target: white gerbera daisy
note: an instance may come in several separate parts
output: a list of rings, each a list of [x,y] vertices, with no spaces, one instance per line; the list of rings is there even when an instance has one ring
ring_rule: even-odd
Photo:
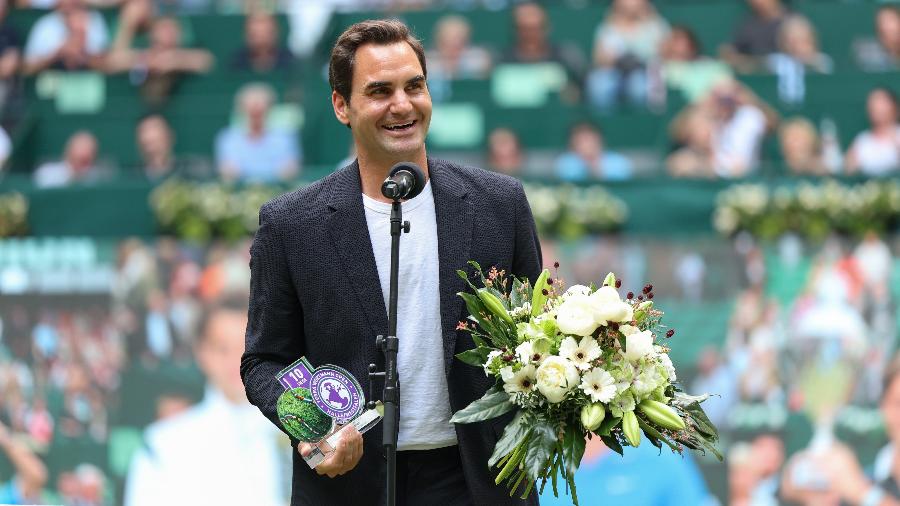
[[[617,394],[617,390],[615,380],[608,372],[603,369],[598,367],[593,369],[582,377],[580,388],[590,397],[593,402],[600,402],[607,403]]]
[[[529,364],[511,375],[508,380],[504,378],[504,390],[511,395],[518,393],[529,393],[535,390],[536,386],[536,370],[535,366]]]
[[[600,346],[592,336],[585,336],[577,343],[573,337],[567,337],[562,341],[559,351],[560,356],[569,360],[580,370],[586,370],[590,368],[593,361],[600,357],[602,350]]]

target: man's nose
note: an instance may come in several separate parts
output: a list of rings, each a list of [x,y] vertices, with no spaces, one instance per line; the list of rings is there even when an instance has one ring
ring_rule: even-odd
[[[391,112],[398,115],[406,114],[413,108],[409,97],[405,90],[401,89],[395,92],[392,98],[391,107]]]

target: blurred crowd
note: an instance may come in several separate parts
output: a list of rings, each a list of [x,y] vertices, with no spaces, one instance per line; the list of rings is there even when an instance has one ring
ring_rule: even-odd
[[[295,179],[303,166],[300,131],[274,122],[270,114],[280,97],[261,83],[239,90],[234,102],[234,122],[209,141],[209,152],[187,158],[177,150],[177,134],[158,111],[178,92],[177,84],[185,75],[209,73],[214,67],[225,72],[250,72],[260,77],[285,72],[316,74],[327,56],[329,41],[322,41],[331,13],[358,10],[402,16],[413,10],[440,8],[459,10],[437,20],[428,50],[429,85],[435,102],[448,100],[454,80],[488,80],[496,68],[508,65],[553,65],[564,78],[558,93],[564,102],[583,105],[590,114],[571,125],[567,144],[548,154],[536,152],[517,138],[514,128],[499,127],[483,135],[486,150],[474,158],[495,170],[527,177],[557,178],[568,181],[613,180],[660,174],[663,166],[670,176],[690,178],[737,178],[759,174],[763,164],[776,162],[785,173],[806,176],[853,174],[880,176],[895,174],[900,166],[900,128],[896,90],[893,86],[871,88],[866,96],[854,97],[869,127],[843,126],[827,115],[811,118],[795,112],[808,95],[807,76],[834,74],[834,57],[821,51],[817,26],[782,0],[746,0],[746,16],[732,29],[732,38],[716,48],[703,48],[694,26],[667,22],[651,0],[611,0],[596,24],[589,55],[575,43],[576,34],[562,35],[563,27],[553,27],[542,3],[485,0],[459,2],[371,0],[287,1],[277,4],[256,0],[235,4],[210,0],[44,0],[20,2],[16,7],[47,10],[26,34],[19,34],[8,19],[16,14],[5,1],[0,2],[0,121],[11,132],[0,132],[0,160],[10,156],[14,134],[25,111],[22,77],[49,71],[91,70],[109,74],[127,74],[148,106],[148,117],[135,126],[135,145],[141,161],[139,171],[154,181],[175,173],[267,182]],[[35,183],[46,187],[101,180],[120,168],[102,165],[104,149],[88,129],[74,133],[60,150],[60,158],[33,169]],[[873,74],[900,71],[900,8],[889,3],[877,8],[869,33],[861,34],[852,41],[853,71]],[[601,123],[611,128],[619,115],[657,113],[664,122],[667,103],[685,104],[669,125],[669,139],[662,148],[649,139],[643,148],[622,150],[607,143]],[[231,54],[212,54],[207,48],[191,46],[189,15],[208,12],[246,13],[242,47]],[[507,47],[485,47],[474,43],[469,17],[478,15],[478,9],[507,10],[513,34]],[[764,102],[741,79],[757,74],[777,77],[777,103]],[[562,7],[583,8],[588,2],[562,3]],[[288,33],[282,33],[281,15],[287,20]],[[98,8],[115,14],[101,17]],[[328,101],[325,95],[305,99]],[[111,29],[104,19],[116,19]]]

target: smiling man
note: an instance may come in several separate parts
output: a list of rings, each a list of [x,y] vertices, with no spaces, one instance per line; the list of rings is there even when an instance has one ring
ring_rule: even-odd
[[[399,505],[439,504],[443,506],[537,504],[536,493],[524,500],[509,497],[503,487],[496,486],[487,462],[508,418],[475,424],[455,426],[449,422],[451,414],[483,395],[492,383],[480,370],[454,359],[455,354],[475,346],[469,334],[455,330],[459,321],[465,319],[465,306],[456,294],[466,288],[456,273],[471,260],[535,280],[541,268],[541,256],[532,216],[520,182],[510,177],[427,157],[425,142],[432,111],[423,47],[401,22],[375,20],[354,24],[339,37],[332,51],[329,72],[335,118],[351,129],[358,158],[352,164],[313,184],[264,204],[260,211],[260,225],[251,250],[251,287],[249,319],[241,371],[249,399],[277,426],[276,401],[282,390],[274,375],[304,354],[313,365],[336,364],[349,370],[368,392],[368,363],[384,364],[374,338],[388,333],[387,305],[390,262],[390,203],[379,190],[393,164],[403,161],[417,163],[429,178],[421,194],[402,203],[403,217],[412,227],[401,239],[398,297],[398,366],[401,388],[397,472]],[[313,471],[299,457],[311,448],[295,440],[292,505],[379,505],[385,502],[385,461],[382,451],[380,426],[364,436],[349,427],[343,431],[336,451]]]

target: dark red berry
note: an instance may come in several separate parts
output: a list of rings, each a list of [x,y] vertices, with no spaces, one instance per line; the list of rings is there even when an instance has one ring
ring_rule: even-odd
[[[655,293],[651,292],[647,294],[647,298],[649,299],[653,299],[654,298],[654,294]]]
[[[643,295],[639,295],[637,298],[637,300],[641,301],[645,300],[644,299]]]
[[[621,280],[617,279],[615,283],[615,286],[616,288],[620,288],[622,283],[621,284]]]
[[[671,338],[674,334],[675,333],[674,329],[671,329],[666,332],[666,336],[667,338]]]
[[[630,300],[634,298],[634,296],[633,292],[628,292],[626,296],[626,299]]]
[[[545,297],[546,296],[549,294],[549,291],[546,289],[542,289],[542,293]]]
[[[547,280],[547,284],[549,285],[553,285],[554,281],[552,278],[548,278]]]
[[[554,262],[554,268],[559,268],[560,265],[558,261],[556,262]]]

